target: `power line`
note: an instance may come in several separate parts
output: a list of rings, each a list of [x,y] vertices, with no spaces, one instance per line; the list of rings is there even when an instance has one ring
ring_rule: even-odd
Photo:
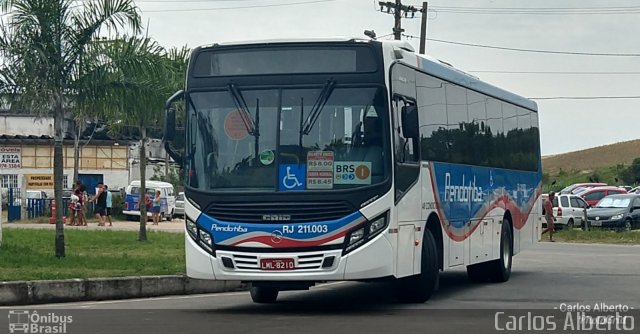
[[[182,12],[205,11],[225,10],[244,9],[260,8],[275,7],[279,7],[300,5],[330,2],[339,1],[341,0],[314,0],[310,1],[305,1],[277,4],[256,5],[244,6],[227,7],[207,8],[181,9],[168,9],[148,10],[144,10],[143,13],[162,12]]]
[[[534,7],[530,8],[512,7],[467,7],[445,6],[432,6],[435,12],[456,13],[491,14],[534,14],[557,15],[590,14],[631,14],[640,12],[640,6],[635,6],[595,7],[583,7],[579,8],[573,7]]]
[[[451,41],[429,38],[427,40],[441,43],[458,45],[474,47],[494,49],[513,51],[554,54],[576,55],[589,56],[602,56],[625,57],[639,57],[640,54],[634,53],[592,53],[584,52],[562,51],[547,50],[527,49],[506,47],[487,45],[468,43]],[[418,37],[410,35],[403,34],[403,36],[413,39]]]

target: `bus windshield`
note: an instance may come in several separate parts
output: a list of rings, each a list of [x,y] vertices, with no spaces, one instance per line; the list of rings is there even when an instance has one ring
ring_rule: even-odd
[[[218,91],[194,92],[189,95],[188,114],[187,156],[188,186],[204,191],[301,191],[355,188],[383,182],[389,174],[383,162],[385,157],[389,157],[385,129],[389,129],[388,114],[384,105],[384,89],[377,87],[340,88],[332,82],[313,88],[303,88],[245,89],[238,87]]]

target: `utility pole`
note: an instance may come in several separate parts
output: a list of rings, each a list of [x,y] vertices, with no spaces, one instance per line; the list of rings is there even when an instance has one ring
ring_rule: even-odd
[[[399,10],[402,6],[401,0],[397,0],[395,1],[394,20],[394,26],[393,31],[395,40],[401,40],[401,35],[404,30],[402,29],[401,24],[402,14],[401,10]]]
[[[423,2],[423,5],[420,11],[422,15],[421,18],[421,25],[420,44],[419,53],[421,54],[425,54],[426,46],[426,34],[427,18],[428,6],[428,2]]]
[[[401,21],[403,17],[408,18],[408,15],[411,14],[411,18],[415,18],[415,13],[419,10],[413,6],[407,6],[402,4],[401,0],[395,0],[395,2],[385,1],[379,1],[380,11],[384,12],[386,7],[386,13],[394,15],[394,25],[393,32],[395,40],[400,40],[404,31],[401,25]]]

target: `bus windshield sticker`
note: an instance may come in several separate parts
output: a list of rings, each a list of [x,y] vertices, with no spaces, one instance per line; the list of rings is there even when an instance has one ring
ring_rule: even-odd
[[[330,151],[310,151],[307,155],[307,189],[332,189],[334,184],[333,180],[334,162],[334,152]]]
[[[275,155],[273,151],[269,149],[266,149],[261,152],[260,152],[259,156],[260,162],[264,165],[269,165],[273,163],[275,159]]]
[[[279,167],[279,191],[304,190],[306,185],[305,179],[306,175],[306,165],[302,164],[280,164]]]
[[[247,137],[249,134],[242,118],[241,114],[243,111],[239,110],[235,110],[228,113],[225,119],[224,124],[224,129],[225,133],[230,139],[235,140],[241,140]]]
[[[334,162],[334,184],[371,184],[371,162],[355,161],[356,162],[342,161]]]

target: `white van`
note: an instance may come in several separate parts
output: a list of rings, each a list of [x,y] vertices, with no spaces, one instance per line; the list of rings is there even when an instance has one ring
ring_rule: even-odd
[[[147,194],[153,199],[156,191],[160,191],[161,197],[160,214],[161,220],[165,218],[169,221],[171,221],[175,213],[176,205],[175,207],[176,202],[173,185],[169,183],[160,181],[153,181],[147,180],[145,185]],[[140,180],[136,181],[132,181],[127,187],[125,191],[125,205],[123,213],[127,218],[133,218],[133,216],[140,216],[139,206]],[[149,209],[147,212],[147,216],[151,218],[152,214]]]

